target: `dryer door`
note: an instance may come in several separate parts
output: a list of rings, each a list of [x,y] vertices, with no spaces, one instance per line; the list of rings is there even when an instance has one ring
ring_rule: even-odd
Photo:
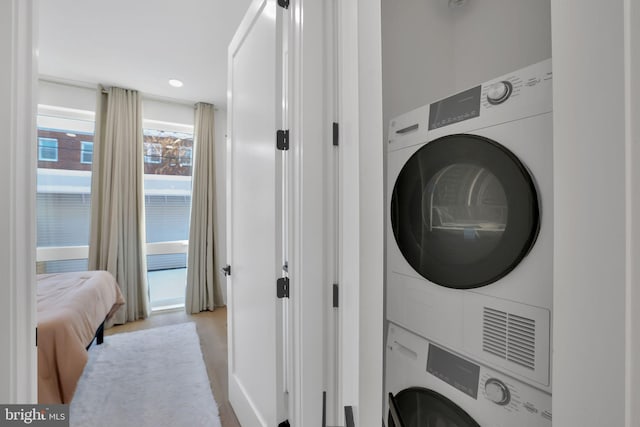
[[[516,156],[497,142],[476,135],[457,134],[443,137],[428,143],[418,150],[406,163],[399,174],[393,190],[390,215],[395,239],[405,259],[422,276],[436,284],[452,288],[466,289],[484,286],[494,282],[509,273],[527,254],[535,242],[540,227],[538,198],[534,182],[526,168]]]
[[[388,419],[387,427],[446,427],[450,426],[461,427],[480,427],[478,423],[462,409],[450,400],[436,392],[428,389],[417,387],[413,387],[401,391],[395,397],[391,396],[393,403],[389,406],[397,408],[398,415],[396,418],[399,422],[394,421],[391,410]]]

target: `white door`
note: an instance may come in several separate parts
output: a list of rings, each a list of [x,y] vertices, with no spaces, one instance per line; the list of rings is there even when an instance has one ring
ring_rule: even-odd
[[[227,279],[228,295],[228,337],[229,399],[242,427],[276,427],[285,419],[282,362],[283,351],[282,302],[276,296],[276,280],[282,276],[282,153],[276,149],[276,132],[282,125],[282,39],[281,28],[283,9],[276,4],[276,0],[254,0],[242,21],[229,47],[227,174],[227,262],[232,270]]]

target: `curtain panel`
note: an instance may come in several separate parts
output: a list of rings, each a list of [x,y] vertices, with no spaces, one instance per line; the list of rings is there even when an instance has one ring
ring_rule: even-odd
[[[194,142],[195,147],[192,186],[192,199],[187,267],[187,281],[185,307],[186,313],[196,313],[212,309],[223,304],[220,281],[216,266],[214,249],[216,236],[215,229],[215,160],[214,105],[199,102],[196,107]]]
[[[106,92],[99,86],[98,93],[92,176],[91,225],[89,252],[89,270],[108,270],[116,279],[127,302],[113,317],[111,324],[119,324],[147,317],[149,313],[145,243],[145,226],[143,180],[144,175],[141,95],[137,91],[111,87]]]

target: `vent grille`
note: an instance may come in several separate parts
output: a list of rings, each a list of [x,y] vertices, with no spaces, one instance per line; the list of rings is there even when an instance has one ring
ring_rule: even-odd
[[[483,350],[488,353],[514,363],[531,370],[535,370],[535,320],[502,311],[484,307],[483,318]]]

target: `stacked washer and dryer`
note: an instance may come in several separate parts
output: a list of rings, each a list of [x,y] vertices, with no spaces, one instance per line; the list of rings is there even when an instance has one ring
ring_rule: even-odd
[[[552,80],[551,60],[546,60],[419,108],[391,120],[389,128],[387,182],[388,217],[387,226],[387,317],[389,321],[387,340],[385,386],[387,394],[388,427],[465,427],[469,426],[500,427],[551,426],[551,349],[553,250]]]

